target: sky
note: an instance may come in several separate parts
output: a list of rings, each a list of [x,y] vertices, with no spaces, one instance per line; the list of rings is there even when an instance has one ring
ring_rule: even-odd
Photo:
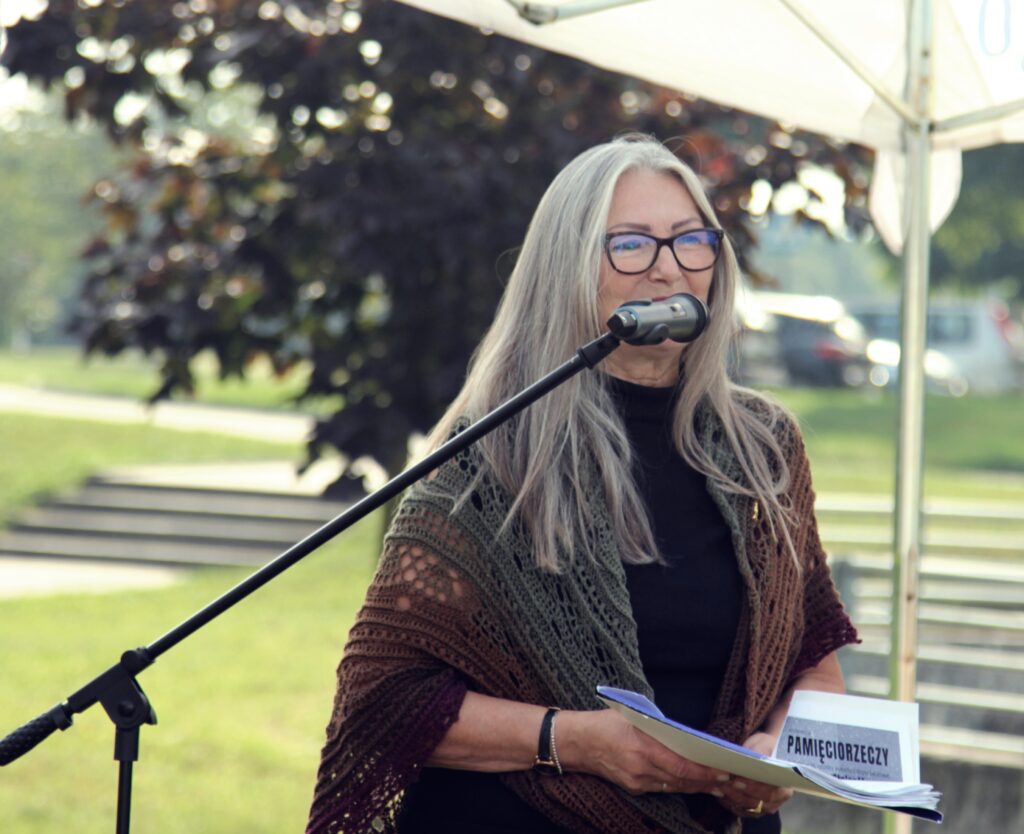
[[[19,77],[9,78],[5,69],[0,69],[0,112],[31,106],[40,102],[42,97],[35,91],[31,90],[24,79]],[[47,4],[44,0],[0,0],[0,54],[6,45],[6,34],[4,28],[15,24],[23,17],[30,17],[44,10]]]

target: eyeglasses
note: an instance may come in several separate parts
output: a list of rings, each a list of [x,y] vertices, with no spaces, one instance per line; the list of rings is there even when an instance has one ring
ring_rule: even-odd
[[[668,246],[679,266],[687,271],[698,271],[711,268],[719,257],[724,230],[705,228],[689,230],[671,238],[661,238],[643,233],[633,232],[606,234],[604,241],[605,251],[611,265],[616,271],[625,274],[641,274],[653,266],[663,246]]]

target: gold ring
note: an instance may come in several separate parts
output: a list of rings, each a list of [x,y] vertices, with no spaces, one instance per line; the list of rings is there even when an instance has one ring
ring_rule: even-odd
[[[763,800],[759,800],[757,807],[746,809],[744,813],[747,813],[755,815],[759,815],[763,813],[763,808],[764,804]]]

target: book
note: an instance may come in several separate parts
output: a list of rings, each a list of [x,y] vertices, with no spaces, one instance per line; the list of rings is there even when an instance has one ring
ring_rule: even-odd
[[[938,805],[941,794],[930,785],[919,783],[917,705],[878,699],[799,690],[794,695],[774,755],[768,756],[684,725],[665,716],[650,700],[636,692],[605,686],[596,687],[599,698],[641,730],[685,758],[739,776],[812,795],[871,808],[902,813],[935,822],[943,821]]]

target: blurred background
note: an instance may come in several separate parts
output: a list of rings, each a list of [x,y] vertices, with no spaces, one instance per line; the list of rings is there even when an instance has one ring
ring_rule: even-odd
[[[6,732],[60,700],[128,648],[148,643],[393,473],[459,389],[470,353],[489,321],[531,213],[553,174],[581,150],[629,128],[665,138],[701,175],[741,256],[746,283],[736,309],[736,380],[772,393],[799,416],[813,464],[823,538],[865,643],[843,657],[853,691],[886,693],[899,344],[899,263],[882,247],[866,213],[871,151],[647,84],[383,0],[0,0],[5,42],[0,77],[0,526],[0,732]],[[920,685],[925,772],[948,793],[947,828],[1020,830],[1024,746],[1024,454],[1024,145],[1004,145],[965,153],[962,197],[933,240],[928,334]],[[343,640],[375,563],[383,517],[359,525],[161,660],[143,679],[162,724],[145,730],[135,789],[136,830],[159,832],[279,832],[303,827]],[[97,710],[0,773],[0,829],[17,832],[101,831],[113,824],[115,781],[107,719]],[[787,816],[788,831],[876,831],[882,815],[811,803]]]

